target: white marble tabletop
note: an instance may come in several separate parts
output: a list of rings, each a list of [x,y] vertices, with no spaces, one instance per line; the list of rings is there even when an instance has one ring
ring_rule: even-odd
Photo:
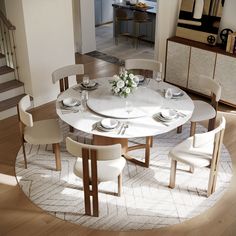
[[[139,86],[135,92],[126,98],[121,98],[112,94],[111,91],[111,86],[109,80],[114,79],[110,77],[108,78],[101,78],[96,80],[99,84],[98,89],[89,92],[88,108],[84,111],[74,112],[62,110],[59,102],[65,98],[70,97],[76,98],[80,100],[81,92],[78,84],[72,87],[61,94],[60,95],[57,100],[56,107],[57,113],[61,119],[76,129],[92,134],[114,138],[128,138],[152,136],[167,132],[187,122],[191,117],[194,107],[193,103],[190,97],[184,92],[184,95],[176,99],[165,99],[162,90],[169,88],[177,88],[174,86],[162,81],[159,85],[152,78],[147,86]],[[113,117],[122,123],[129,124],[124,134],[119,133],[120,127],[108,132],[99,131],[94,128],[96,123],[107,117]],[[169,122],[162,122],[153,118],[153,115],[165,109],[173,109],[179,112],[181,115]],[[125,105],[127,100],[132,107],[132,111],[129,111]]]

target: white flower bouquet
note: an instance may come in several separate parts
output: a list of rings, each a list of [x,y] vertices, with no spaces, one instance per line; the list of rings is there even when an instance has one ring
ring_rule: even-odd
[[[139,82],[139,78],[131,73],[129,73],[125,70],[123,70],[119,75],[115,75],[113,76],[114,80],[110,82],[112,86],[112,89],[111,89],[113,93],[122,97],[126,97],[137,88]]]

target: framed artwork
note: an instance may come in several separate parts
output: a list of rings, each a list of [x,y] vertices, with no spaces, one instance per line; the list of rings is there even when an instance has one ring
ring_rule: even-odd
[[[217,37],[221,18],[225,0],[182,0],[180,12],[178,22],[176,33],[177,36],[185,38],[192,40],[201,42],[212,45],[215,45],[217,41]]]

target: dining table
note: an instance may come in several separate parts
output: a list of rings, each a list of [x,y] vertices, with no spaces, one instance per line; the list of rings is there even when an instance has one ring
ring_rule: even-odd
[[[93,135],[93,145],[110,145],[120,143],[122,147],[122,153],[127,159],[143,166],[148,167],[150,162],[150,152],[152,144],[152,138],[157,135],[166,133],[183,125],[190,119],[194,108],[193,102],[187,93],[175,86],[163,81],[158,83],[153,79],[146,80],[141,84],[131,93],[125,98],[114,94],[111,89],[111,81],[115,79],[111,77],[95,79],[96,87],[88,90],[88,99],[86,105],[82,104],[81,98],[84,88],[81,83],[71,87],[59,95],[56,101],[56,111],[61,120],[62,120],[74,128]],[[106,130],[100,129],[102,119],[110,118],[116,121],[117,125],[114,129]],[[145,153],[144,160],[138,160],[128,153],[138,148],[145,148]],[[69,98],[74,98],[81,102],[80,106],[72,107],[64,107],[63,101]],[[170,110],[176,114],[174,118],[170,120],[158,119],[163,112]],[[145,136],[146,143],[128,146],[128,141],[133,138],[139,138]],[[174,96],[170,98],[165,98],[165,92],[168,89],[179,92],[181,96]]]

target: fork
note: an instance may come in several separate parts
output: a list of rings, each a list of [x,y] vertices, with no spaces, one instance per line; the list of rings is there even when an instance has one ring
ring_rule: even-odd
[[[126,130],[129,126],[127,122],[124,126],[123,130],[121,134],[124,135],[126,131]]]

